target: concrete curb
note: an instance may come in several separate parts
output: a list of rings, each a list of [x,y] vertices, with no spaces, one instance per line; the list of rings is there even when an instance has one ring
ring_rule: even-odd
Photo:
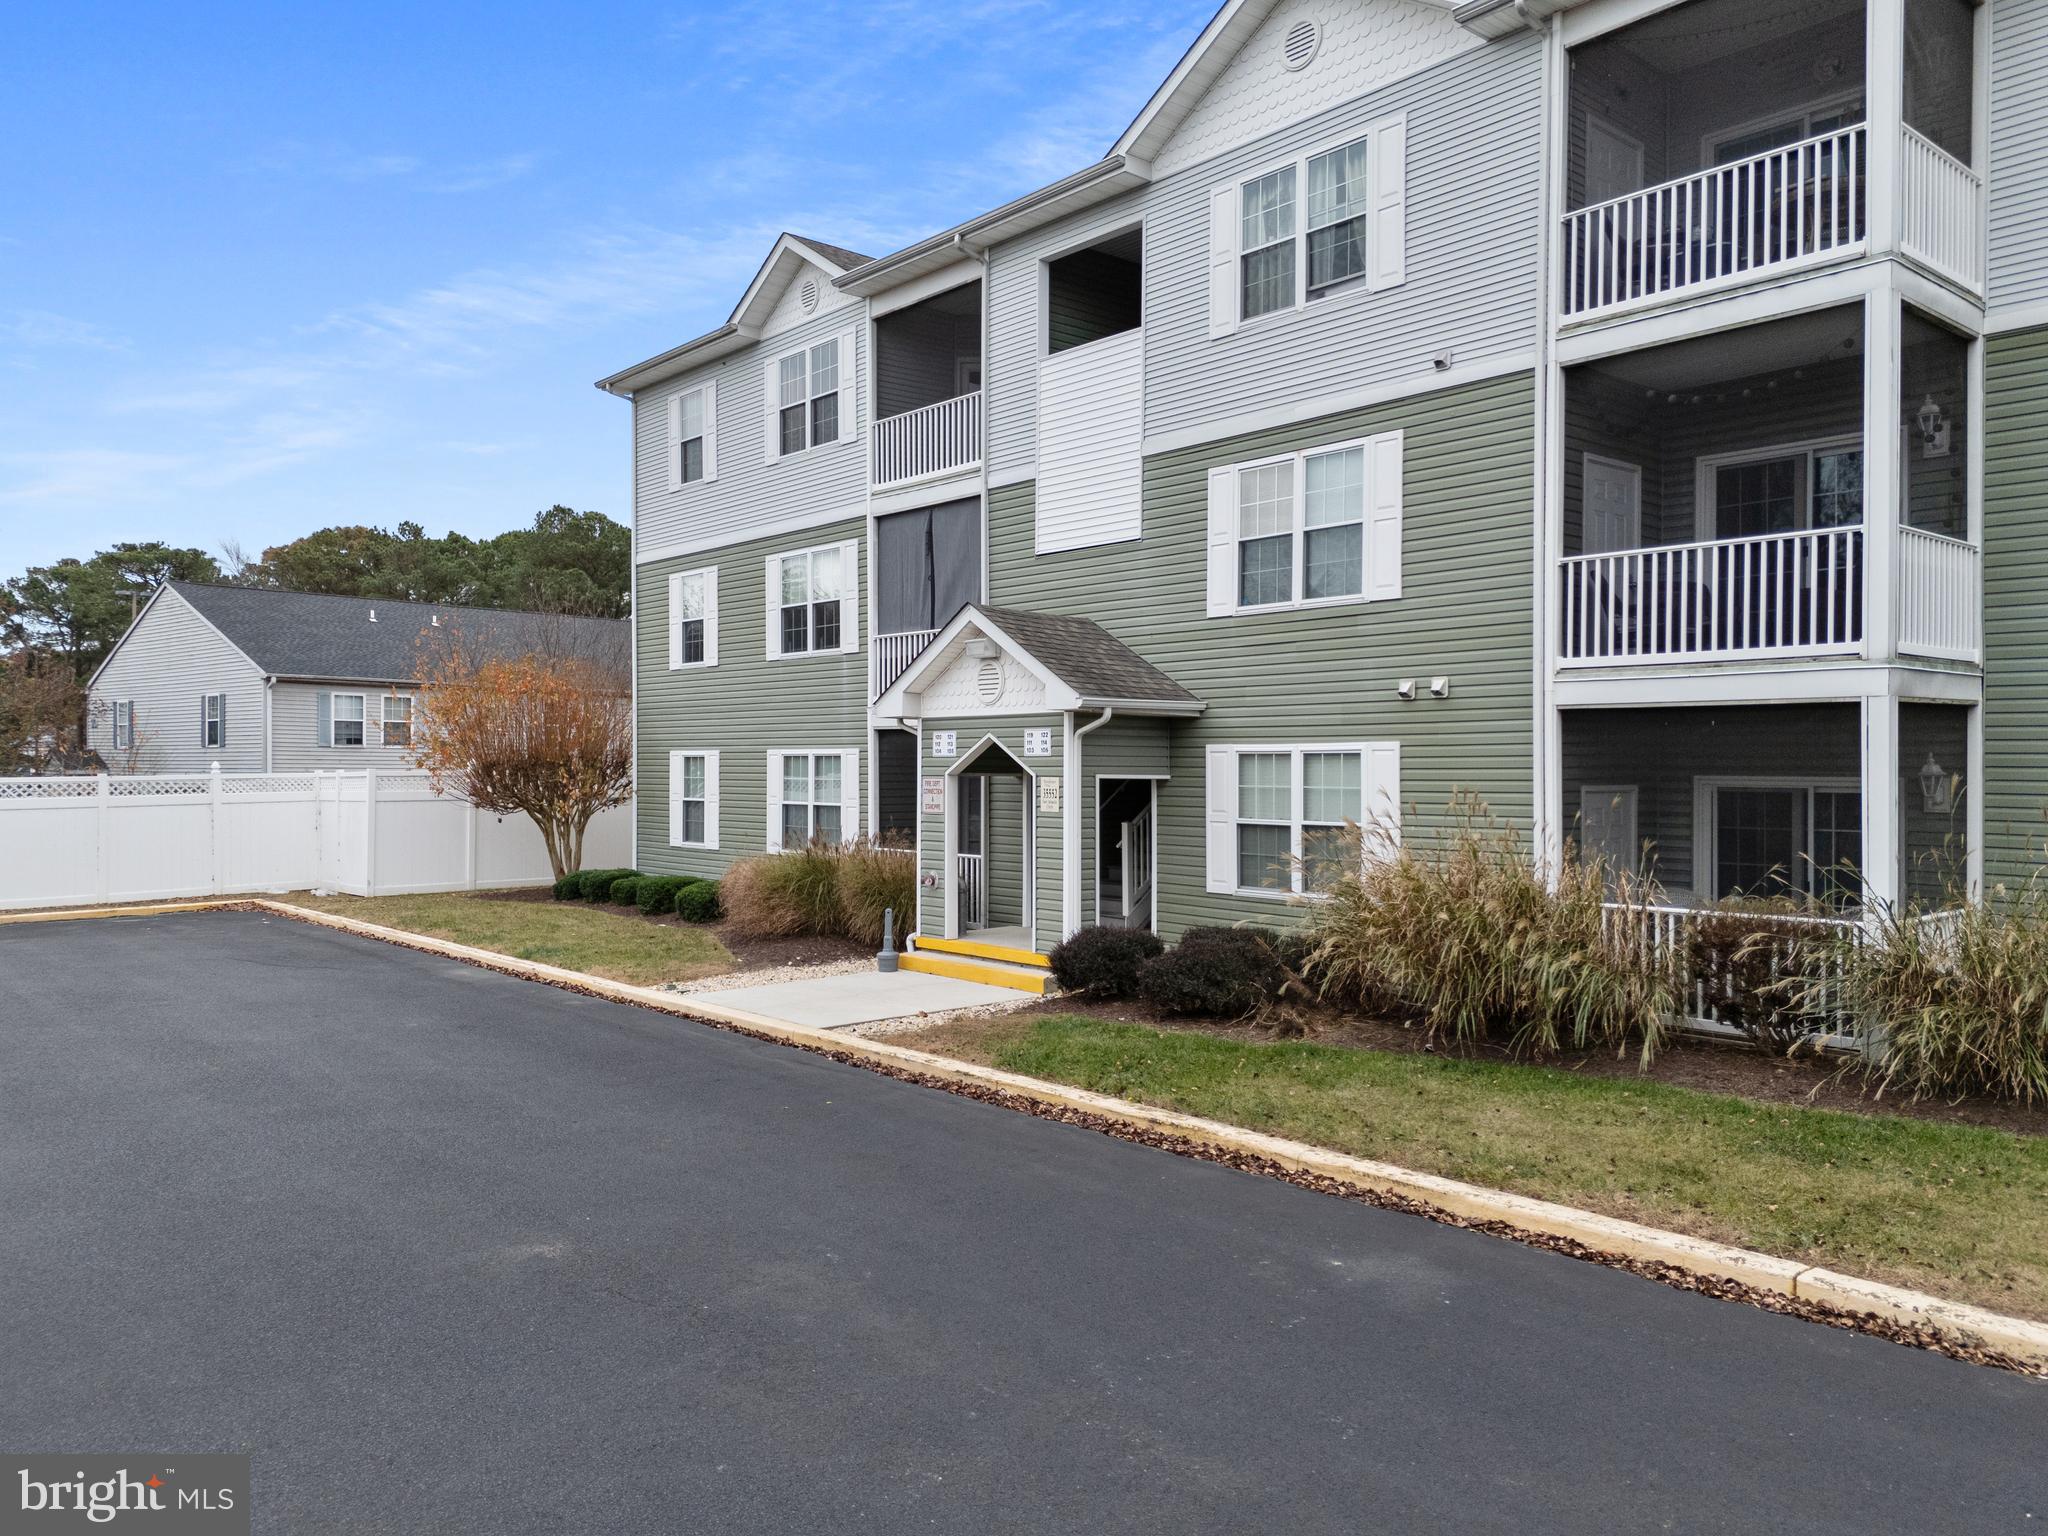
[[[0,915],[0,922],[236,908],[266,912],[457,959],[519,978],[532,979],[781,1042],[948,1082],[997,1090],[1035,1103],[1178,1137],[1221,1152],[1241,1154],[1362,1191],[1413,1202],[1475,1222],[1492,1223],[1699,1276],[1722,1279],[1855,1317],[1873,1317],[1934,1331],[1966,1349],[2003,1353],[2036,1369],[2048,1367],[2048,1325],[1774,1256],[1369,1160],[1223,1123],[823,1028],[793,1024],[715,1003],[713,997],[663,992],[260,897],[149,908],[115,908],[57,914]]]

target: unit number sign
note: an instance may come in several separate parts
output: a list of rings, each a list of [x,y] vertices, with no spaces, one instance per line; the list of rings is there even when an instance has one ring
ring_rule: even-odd
[[[1062,779],[1056,776],[1038,778],[1038,810],[1043,813],[1057,814],[1061,811],[1062,797]]]
[[[1024,733],[1024,752],[1026,756],[1044,757],[1052,755],[1052,730],[1048,728],[1029,728]]]
[[[948,758],[957,755],[957,732],[949,731],[935,731],[931,734],[930,745],[931,754],[937,757]]]

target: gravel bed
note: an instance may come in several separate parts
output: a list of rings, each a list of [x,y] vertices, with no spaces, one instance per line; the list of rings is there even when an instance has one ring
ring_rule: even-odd
[[[911,1015],[895,1019],[879,1020],[846,1028],[843,1033],[870,1038],[878,1038],[910,1035],[952,1021],[992,1016],[1012,1012],[1043,1000],[1037,995],[1018,992],[1014,1001],[1008,999],[964,1008]]]
[[[705,993],[854,974],[874,969],[874,959],[870,956],[822,963],[798,964],[736,971],[689,981],[662,983],[660,990],[681,994]]]

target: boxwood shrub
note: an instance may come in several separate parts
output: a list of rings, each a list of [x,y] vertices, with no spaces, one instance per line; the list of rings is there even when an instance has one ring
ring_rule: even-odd
[[[679,887],[673,895],[673,909],[678,917],[687,922],[704,923],[715,921],[722,915],[719,882],[708,879],[695,879]]]
[[[612,905],[635,905],[637,901],[637,889],[642,877],[636,874],[622,877],[612,882],[609,888],[608,899]]]
[[[582,871],[574,871],[562,876],[553,882],[552,889],[553,898],[558,901],[580,900],[582,896],[581,889]]]
[[[1124,999],[1136,994],[1141,966],[1162,953],[1164,946],[1157,936],[1146,930],[1092,925],[1078,930],[1050,951],[1050,966],[1055,980],[1064,991],[1099,999]]]
[[[637,872],[629,868],[611,868],[584,871],[580,876],[580,892],[583,900],[594,903],[601,902],[608,898],[612,884],[620,878],[633,875]]]
[[[1139,997],[1168,1013],[1243,1019],[1277,997],[1287,975],[1280,956],[1283,941],[1272,931],[1258,928],[1210,927],[1189,929],[1174,948],[1145,962],[1138,979]]]
[[[659,915],[673,912],[676,892],[684,886],[695,882],[695,877],[683,876],[656,875],[641,877],[636,895],[636,904],[642,915]]]

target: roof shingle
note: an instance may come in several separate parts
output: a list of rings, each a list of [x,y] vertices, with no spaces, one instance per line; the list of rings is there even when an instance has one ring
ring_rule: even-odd
[[[1035,612],[970,605],[1082,698],[1159,704],[1199,704],[1203,702],[1091,619]]]

